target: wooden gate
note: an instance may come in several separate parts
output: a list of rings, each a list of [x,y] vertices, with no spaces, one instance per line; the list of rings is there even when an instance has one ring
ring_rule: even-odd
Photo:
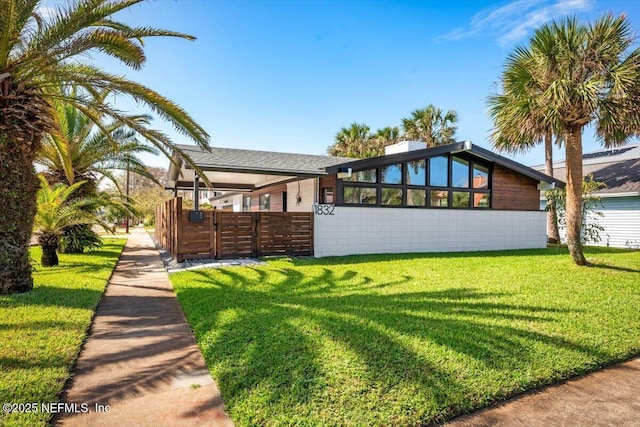
[[[313,256],[313,214],[308,212],[231,212],[212,210],[203,210],[203,222],[190,222],[188,210],[182,210],[181,198],[174,198],[157,207],[156,215],[156,240],[179,262],[190,259],[209,258],[225,259],[243,257],[280,256]]]
[[[309,256],[313,254],[313,214],[305,212],[298,213],[294,212],[232,212],[216,211],[216,257],[221,258],[275,256]]]

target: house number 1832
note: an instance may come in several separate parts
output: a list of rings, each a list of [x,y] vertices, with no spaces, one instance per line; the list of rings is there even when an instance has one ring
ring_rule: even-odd
[[[329,204],[317,204],[314,206],[315,214],[318,215],[334,215],[335,205]]]

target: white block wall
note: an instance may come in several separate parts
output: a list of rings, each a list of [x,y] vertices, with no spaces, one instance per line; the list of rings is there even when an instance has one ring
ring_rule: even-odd
[[[546,248],[546,213],[541,211],[518,211],[382,208],[335,207],[333,215],[314,215],[314,256],[319,257],[358,254],[387,253],[472,251],[537,248]]]

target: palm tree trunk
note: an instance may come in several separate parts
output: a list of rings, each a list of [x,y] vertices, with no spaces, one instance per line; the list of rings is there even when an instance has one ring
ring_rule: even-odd
[[[33,165],[36,142],[34,135],[32,141],[19,141],[4,135],[0,134],[0,204],[0,294],[16,293],[29,291],[33,288],[32,269],[29,250],[34,218],[36,210],[36,197],[39,185]]]
[[[582,142],[581,127],[575,127],[567,131],[565,147],[566,151],[566,219],[567,244],[569,251],[575,263],[580,266],[589,265],[584,256],[582,250],[581,234],[582,222],[582,183],[583,179],[582,166]]]
[[[549,243],[557,243],[560,241],[557,218],[557,214],[554,200],[549,198],[547,202],[549,208],[547,212],[547,223],[548,239]],[[545,173],[548,175],[553,177],[553,135],[551,132],[547,132],[544,137],[545,151]]]
[[[41,266],[46,267],[50,267],[59,265],[59,260],[57,254],[57,250],[58,246],[56,245],[52,246],[48,245],[46,246],[42,246]]]

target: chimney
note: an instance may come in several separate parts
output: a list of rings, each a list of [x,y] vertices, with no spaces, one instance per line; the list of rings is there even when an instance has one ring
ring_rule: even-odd
[[[391,145],[385,147],[385,155],[388,155],[401,153],[418,150],[426,149],[428,145],[424,142],[416,141],[401,141],[401,142]]]

